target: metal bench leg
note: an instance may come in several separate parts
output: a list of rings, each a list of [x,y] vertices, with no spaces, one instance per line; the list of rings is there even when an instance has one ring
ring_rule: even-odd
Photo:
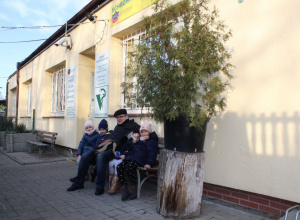
[[[43,147],[42,146],[38,146],[38,151],[39,149],[38,156],[37,158],[41,158],[43,150]]]
[[[49,148],[52,148],[55,156],[57,156],[57,153],[55,149],[55,144],[51,144],[51,147]]]
[[[28,153],[31,153],[31,144],[27,142],[28,146]]]

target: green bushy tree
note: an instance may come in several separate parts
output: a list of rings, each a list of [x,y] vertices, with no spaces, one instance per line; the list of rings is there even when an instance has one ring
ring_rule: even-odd
[[[232,77],[230,70],[233,66],[229,61],[231,55],[225,45],[226,41],[230,38],[231,32],[219,18],[217,9],[210,10],[208,6],[209,0],[183,0],[173,6],[165,0],[159,0],[155,5],[155,13],[152,15],[143,19],[143,27],[145,30],[145,36],[135,48],[128,55],[129,61],[125,71],[125,82],[122,84],[127,102],[130,106],[133,99],[142,107],[150,109],[153,113],[154,119],[161,122],[165,120],[173,120],[179,116],[186,116],[190,121],[190,125],[200,129],[202,124],[211,117],[216,115],[218,111],[223,111],[226,106],[226,92],[229,86],[229,81]],[[136,83],[131,79],[136,78]]]

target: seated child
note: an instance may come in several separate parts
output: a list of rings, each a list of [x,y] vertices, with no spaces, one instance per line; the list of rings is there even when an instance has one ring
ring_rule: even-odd
[[[122,194],[122,201],[126,200],[129,198],[132,200],[137,198],[137,175],[136,171],[137,167],[142,166],[146,168],[151,168],[156,160],[158,149],[158,138],[155,132],[152,132],[152,130],[150,122],[146,122],[141,125],[140,130],[141,136],[139,139],[139,134],[133,134],[132,139],[128,140],[128,142],[124,146],[121,151],[122,156],[120,156],[123,161],[117,167],[117,171],[120,182]],[[129,192],[126,181],[125,174],[128,176],[131,184],[131,192]]]
[[[95,148],[97,139],[99,135],[99,134],[94,127],[93,121],[89,120],[87,120],[84,125],[85,131],[84,129],[84,134],[79,144],[77,151],[77,164],[79,164],[81,159],[82,154],[92,151]],[[71,178],[70,181],[73,182],[75,181],[75,178]],[[87,173],[86,179],[89,179],[89,175]]]
[[[96,142],[95,148],[104,141],[108,139],[110,135],[110,132],[108,130],[108,124],[106,120],[104,119],[102,119],[99,124],[98,127],[99,133],[100,133]],[[94,182],[96,177],[96,165],[95,167],[94,165],[90,167],[89,172],[91,176],[91,182]]]
[[[155,131],[152,131],[152,128],[151,123],[146,121],[141,126],[140,131],[141,135],[140,140],[146,142],[147,148],[147,161],[145,166],[144,167],[149,169],[150,168],[155,164],[157,158],[158,148],[158,137]]]

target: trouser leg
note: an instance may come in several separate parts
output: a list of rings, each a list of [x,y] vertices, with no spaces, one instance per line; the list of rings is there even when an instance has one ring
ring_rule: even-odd
[[[99,188],[104,188],[105,184],[106,176],[106,172],[108,164],[111,159],[113,159],[114,155],[112,151],[110,149],[109,151],[105,151],[98,153],[96,161],[97,167],[97,172],[96,187]]]
[[[87,152],[83,154],[81,160],[79,164],[78,169],[77,175],[75,183],[78,186],[84,186],[85,177],[87,173],[89,166],[92,162],[94,159],[95,161],[95,155],[93,151],[89,152]]]

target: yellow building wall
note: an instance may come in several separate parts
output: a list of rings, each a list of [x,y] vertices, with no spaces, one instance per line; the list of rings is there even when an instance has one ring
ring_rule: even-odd
[[[299,42],[300,30],[298,26],[300,2],[245,0],[240,5],[237,1],[229,1],[213,0],[210,5],[216,5],[220,11],[220,16],[233,31],[233,36],[227,46],[232,52],[232,62],[236,67],[233,71],[232,89],[228,94],[228,106],[226,111],[210,121],[208,125],[205,146],[206,155],[205,170],[205,181],[210,183],[262,194],[293,201],[300,202],[300,178],[298,174],[300,167],[299,109],[300,103],[299,75],[300,65],[298,61],[300,57],[300,46]],[[139,29],[139,23],[144,15],[149,15],[154,12],[150,7],[127,19],[119,24],[112,27],[107,26],[103,38],[102,33],[104,26],[103,22],[90,23],[86,25],[80,25],[70,33],[74,44],[72,50],[67,50],[63,47],[51,46],[29,64],[20,70],[20,74],[32,75],[32,89],[33,95],[32,105],[36,110],[36,129],[40,129],[58,132],[57,144],[76,149],[82,136],[84,121],[89,118],[90,82],[90,73],[95,69],[94,60],[85,56],[83,52],[90,48],[95,47],[95,56],[109,50],[110,61],[109,70],[109,103],[108,114],[111,115],[121,107],[121,87],[123,67],[122,46],[120,38]],[[49,89],[44,87],[49,83],[48,70],[65,61],[66,68],[76,65],[76,118],[45,118],[49,113]],[[139,123],[149,119],[153,124],[153,128],[159,136],[163,136],[163,126],[154,122],[152,119],[135,117],[135,121]],[[109,19],[111,2],[95,14],[98,19]],[[116,121],[113,117],[107,118],[110,130],[114,128]],[[93,118],[96,127],[102,118]],[[20,123],[26,119],[19,118]]]
[[[210,121],[205,147],[206,154],[205,173],[205,181],[211,183],[285,199],[300,203],[300,178],[298,174],[300,169],[300,132],[299,128],[300,122],[299,108],[300,104],[300,89],[299,85],[300,79],[300,45],[299,41],[300,31],[298,23],[300,16],[298,12],[300,2],[245,0],[240,4],[235,1],[226,1],[216,0],[211,2],[219,8],[220,16],[233,31],[233,36],[228,46],[232,52],[232,62],[236,67],[233,71],[232,90],[228,95],[228,107],[226,112]]]
[[[10,117],[15,117],[16,115],[14,111],[13,113],[13,107],[15,100],[13,100],[13,95],[15,91],[16,93],[17,87],[17,76],[15,73],[8,81],[8,87],[7,106],[7,116]]]

